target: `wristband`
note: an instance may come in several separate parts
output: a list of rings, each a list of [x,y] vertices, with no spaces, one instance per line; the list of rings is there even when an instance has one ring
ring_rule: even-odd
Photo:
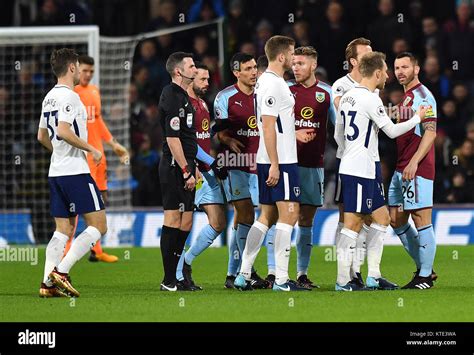
[[[186,164],[182,169],[182,173],[184,174],[186,173],[190,173],[189,168],[188,164],[187,166]]]

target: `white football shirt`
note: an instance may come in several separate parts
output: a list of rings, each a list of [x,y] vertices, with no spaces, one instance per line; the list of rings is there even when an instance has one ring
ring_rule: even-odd
[[[49,177],[77,175],[91,173],[87,162],[86,152],[71,145],[64,141],[57,135],[58,125],[61,120],[71,124],[71,130],[82,139],[87,141],[88,137],[87,130],[87,112],[85,107],[81,101],[79,95],[65,85],[56,85],[48,92],[43,101],[39,127],[48,129],[49,136],[53,147],[49,172]]]
[[[340,78],[333,83],[332,89],[333,101],[337,97],[341,97],[350,90],[360,84],[354,80],[350,75],[351,74],[347,74]],[[341,159],[344,151],[344,146],[343,142],[345,137],[336,137],[339,131],[335,128],[335,139],[338,144],[338,146],[336,154],[336,158]],[[335,127],[338,128],[337,124],[342,124],[342,120],[340,115],[336,115],[336,123]],[[373,92],[379,96],[379,89],[377,89]],[[377,157],[376,161],[381,161],[377,151]],[[339,144],[340,141],[343,144]]]
[[[379,157],[378,150],[378,130],[392,122],[386,113],[383,103],[377,93],[371,92],[368,88],[361,86],[357,86],[343,95],[340,101],[338,111],[344,125],[344,149],[338,173],[370,179],[375,179],[375,163]]]
[[[261,120],[262,115],[267,115],[277,117],[275,126],[279,164],[290,164],[297,163],[297,150],[295,130],[295,119],[294,110],[295,100],[285,80],[272,71],[267,70],[258,79],[255,91],[255,99],[257,124],[260,134],[259,146],[256,159],[258,164],[270,164],[270,160],[265,145],[263,131],[263,124]]]

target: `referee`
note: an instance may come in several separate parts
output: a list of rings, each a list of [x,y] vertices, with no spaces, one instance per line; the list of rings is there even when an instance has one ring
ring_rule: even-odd
[[[160,122],[164,136],[162,154],[159,167],[160,184],[163,198],[164,220],[160,242],[164,271],[164,278],[159,290],[166,291],[188,290],[189,286],[176,280],[176,270],[179,259],[192,226],[196,179],[198,173],[195,161],[198,150],[194,120],[194,111],[186,90],[196,75],[197,71],[191,53],[176,52],[170,55],[166,63],[166,69],[171,76],[172,82],[163,89],[159,102],[159,108]]]

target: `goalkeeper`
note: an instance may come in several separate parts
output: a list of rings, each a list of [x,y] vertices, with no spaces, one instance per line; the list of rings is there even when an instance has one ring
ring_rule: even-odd
[[[111,134],[102,118],[101,111],[101,102],[100,93],[98,87],[90,83],[94,74],[94,58],[83,54],[79,59],[80,83],[74,87],[74,91],[79,95],[82,102],[87,109],[88,117],[87,127],[88,131],[88,143],[98,150],[102,152],[103,159],[99,165],[94,164],[92,156],[88,153],[88,164],[93,178],[101,193],[104,203],[107,204],[107,166],[104,152],[103,141],[112,148],[112,149],[120,158],[121,163],[128,164],[129,160],[129,154],[126,148],[121,145]],[[118,257],[110,254],[103,252],[100,241],[100,239],[91,250],[89,261],[93,261],[114,262],[118,261]],[[65,255],[68,250],[75,233],[73,233],[66,248]]]

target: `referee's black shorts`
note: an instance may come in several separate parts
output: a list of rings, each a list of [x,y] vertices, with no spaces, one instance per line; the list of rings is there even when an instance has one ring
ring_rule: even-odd
[[[185,184],[182,171],[178,164],[175,161],[172,166],[172,158],[163,156],[159,165],[159,172],[160,184],[162,193],[163,205],[164,210],[179,210],[183,212],[188,211],[194,211],[195,188],[191,191],[185,190],[184,186]],[[190,171],[194,174],[196,166],[194,160],[187,159],[188,164]]]

